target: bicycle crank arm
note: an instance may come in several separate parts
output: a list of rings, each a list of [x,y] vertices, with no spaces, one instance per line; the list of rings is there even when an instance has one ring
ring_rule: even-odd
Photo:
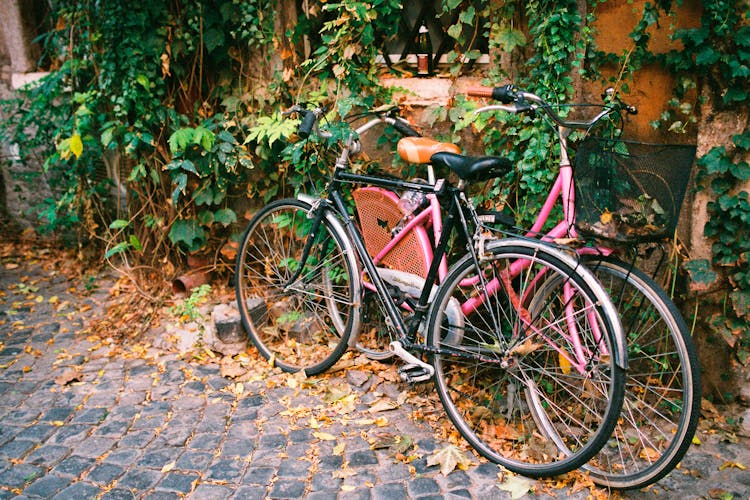
[[[408,364],[399,370],[400,376],[406,381],[413,383],[428,380],[434,375],[434,368],[429,364],[422,361],[407,351],[402,345],[400,341],[394,341],[389,344],[389,350]]]

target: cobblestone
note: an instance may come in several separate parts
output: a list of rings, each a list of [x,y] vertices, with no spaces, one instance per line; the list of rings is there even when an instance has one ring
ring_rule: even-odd
[[[383,380],[363,369],[333,371],[325,382],[351,395],[352,405],[332,411],[316,381],[293,387],[281,377],[273,384],[249,379],[240,390],[233,380],[222,377],[218,363],[195,363],[166,349],[146,345],[143,356],[128,355],[136,346],[119,347],[87,337],[84,323],[94,311],[79,312],[71,306],[60,315],[48,298],[56,296],[56,303],[83,304],[72,284],[33,263],[9,270],[0,265],[0,498],[70,498],[223,499],[289,498],[386,500],[448,498],[511,498],[509,493],[498,488],[500,469],[466,449],[474,464],[443,477],[438,466],[427,466],[427,457],[449,444],[428,421],[416,419],[408,403],[394,410],[373,414],[368,406],[384,396],[395,400],[408,386]],[[738,466],[750,466],[748,440],[740,435],[737,442],[724,442],[719,434],[700,431],[701,446],[693,446],[677,470],[646,491],[621,493],[623,498],[701,498],[731,495],[736,499],[748,499],[750,474]],[[15,296],[12,288],[24,275],[26,280],[48,280],[43,301],[10,310],[10,303],[24,300]],[[407,460],[372,444],[387,436],[407,435],[414,441]],[[586,498],[593,490],[572,491],[568,486],[554,493],[559,497]],[[553,498],[541,482],[531,481],[537,498]],[[86,299],[96,309],[102,301]],[[67,372],[75,375],[69,382],[63,377]]]

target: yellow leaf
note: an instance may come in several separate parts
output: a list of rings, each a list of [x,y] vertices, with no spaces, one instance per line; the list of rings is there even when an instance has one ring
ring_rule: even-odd
[[[567,375],[570,373],[571,369],[571,365],[569,361],[566,356],[565,357],[562,353],[558,353],[560,367],[563,374]]]
[[[332,441],[336,440],[336,437],[331,434],[324,432],[313,432],[313,436],[321,440],[326,441]]]
[[[343,456],[343,455],[345,448],[345,444],[346,443],[342,442],[338,444],[333,448],[333,455],[338,456]]]
[[[388,419],[384,417],[380,417],[375,420],[375,424],[379,427],[383,427],[387,425],[388,425]]]
[[[660,453],[652,448],[648,447],[644,447],[640,453],[640,458],[647,460],[652,462],[658,460],[660,456]]]
[[[737,468],[741,470],[745,470],[748,468],[747,467],[740,463],[736,462],[727,461],[719,467],[719,470],[723,470],[727,468]]]
[[[52,425],[56,427],[60,427],[64,425],[64,422],[62,421],[57,420],[52,422]]]
[[[694,436],[692,440],[692,444],[697,445],[701,445],[701,443],[700,439],[696,436]]]
[[[173,461],[163,466],[163,467],[161,470],[162,473],[165,473],[170,471],[175,467],[176,463],[177,462]]]
[[[612,220],[612,213],[606,211],[601,214],[600,219],[601,223],[604,224],[609,224]]]
[[[74,134],[70,139],[70,150],[75,156],[77,160],[82,153],[83,149],[83,145],[80,134]]]
[[[351,485],[344,485],[341,487],[341,491],[348,492],[353,491],[355,488],[355,486]]]

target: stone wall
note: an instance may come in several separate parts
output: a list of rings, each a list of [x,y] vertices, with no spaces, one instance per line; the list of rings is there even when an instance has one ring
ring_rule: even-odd
[[[45,73],[38,72],[37,64],[40,53],[39,47],[32,43],[41,28],[46,8],[45,3],[37,0],[28,1],[16,0],[0,0],[0,8],[2,12],[0,19],[0,100],[11,98],[16,90],[26,84],[31,84]],[[45,198],[51,196],[51,192],[42,175],[41,160],[24,165],[15,161],[14,144],[0,144],[0,215],[4,215],[4,223],[18,225],[22,227],[34,227],[37,223],[37,219],[31,212],[31,208],[39,203]]]

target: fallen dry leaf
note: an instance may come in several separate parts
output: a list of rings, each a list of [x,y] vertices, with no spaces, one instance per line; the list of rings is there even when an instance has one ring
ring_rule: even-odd
[[[530,479],[520,476],[508,474],[503,482],[496,485],[498,489],[509,492],[513,500],[516,500],[524,497],[528,494],[534,484]]]
[[[323,432],[313,432],[313,436],[317,438],[318,439],[325,441],[332,441],[337,440],[335,436],[329,433]]]
[[[74,369],[70,369],[55,378],[55,382],[59,385],[68,385],[73,383],[82,381],[82,375],[79,371]]]
[[[454,445],[449,445],[444,448],[433,453],[427,460],[427,465],[430,466],[439,464],[441,472],[445,477],[458,467],[464,469],[473,464],[473,461],[464,454],[464,452]]]
[[[369,413],[375,413],[379,412],[392,410],[397,408],[400,406],[397,402],[387,399],[382,398],[372,403],[369,409]]]
[[[747,468],[746,466],[738,462],[726,461],[719,468],[719,470],[723,470],[727,468],[737,468],[741,470],[746,470]]]

